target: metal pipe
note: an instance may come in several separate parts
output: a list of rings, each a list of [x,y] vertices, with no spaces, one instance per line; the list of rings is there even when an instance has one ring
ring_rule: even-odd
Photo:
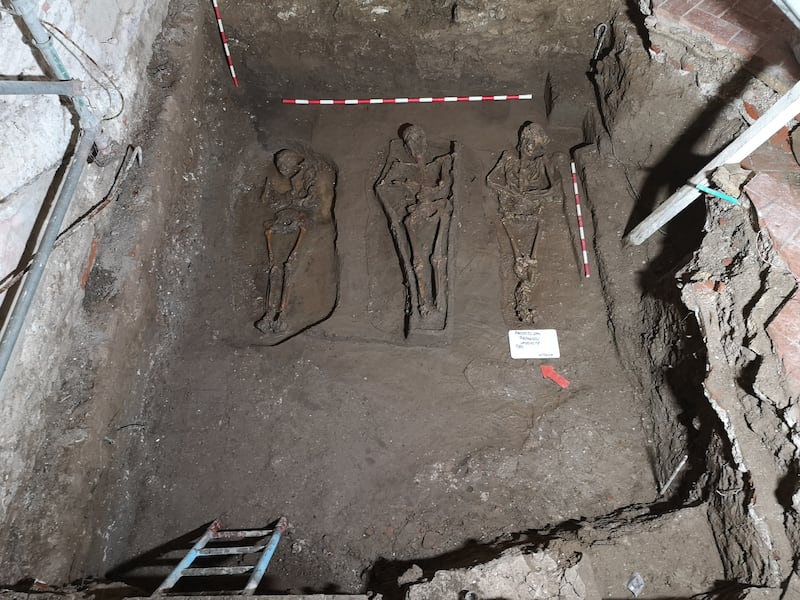
[[[800,81],[792,89],[779,100],[742,134],[724,149],[683,186],[659,206],[626,236],[626,242],[635,245],[642,243],[695,200],[699,195],[696,186],[709,186],[707,174],[724,164],[739,163],[746,158],[800,112]]]
[[[82,82],[76,80],[56,81],[31,81],[9,80],[0,80],[0,95],[35,95],[48,94],[73,97],[82,94]]]
[[[267,547],[258,561],[245,588],[242,592],[242,595],[254,595],[257,588],[266,571],[282,536],[288,525],[286,517],[281,516],[268,543]]]
[[[26,278],[6,323],[6,327],[0,340],[0,381],[4,374],[17,340],[19,336],[32,303],[57,237],[95,140],[97,130],[94,127],[82,130],[65,177],[62,182],[53,209],[37,250],[34,262]]]
[[[37,15],[36,10],[31,0],[11,0],[12,6],[24,21],[32,36],[36,46],[41,52],[45,60],[52,70],[56,78],[63,81],[71,80],[71,78],[59,55],[54,46],[52,38],[42,24]],[[81,125],[84,129],[95,129],[99,122],[82,97],[73,97],[73,104],[80,119]],[[100,151],[110,144],[110,140],[100,132],[96,136],[96,143]]]
[[[170,590],[177,582],[181,578],[185,571],[199,555],[201,549],[205,547],[208,542],[215,537],[216,532],[221,528],[221,522],[217,519],[210,525],[206,531],[197,541],[189,551],[157,589],[153,592],[152,596],[159,596]]]
[[[0,341],[0,382],[4,376],[16,343],[19,337],[41,281],[45,267],[51,254],[61,227],[85,166],[94,146],[109,145],[107,138],[101,143],[98,139],[100,133],[100,122],[81,97],[70,96],[78,116],[79,136],[65,176],[59,186],[57,196],[40,241],[32,264],[7,320]],[[52,43],[52,39],[36,16],[34,7],[29,0],[12,0],[11,4],[22,18],[34,39],[36,47],[41,51],[45,60],[60,81],[70,81],[70,77]]]

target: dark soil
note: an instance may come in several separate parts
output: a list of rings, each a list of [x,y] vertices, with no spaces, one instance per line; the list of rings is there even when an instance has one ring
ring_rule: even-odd
[[[166,572],[135,572],[130,561],[217,518],[230,528],[263,526],[284,515],[291,521],[263,587],[272,590],[361,591],[367,569],[380,558],[395,561],[432,558],[469,544],[653,501],[658,494],[644,400],[634,376],[630,364],[622,364],[608,319],[610,301],[616,315],[638,324],[639,291],[611,299],[591,255],[592,278],[583,279],[575,241],[575,211],[569,174],[564,172],[564,204],[550,206],[543,216],[536,328],[557,329],[562,357],[548,362],[510,359],[507,330],[523,328],[513,317],[508,248],[499,234],[497,204],[483,182],[503,150],[514,148],[519,127],[530,120],[544,125],[553,141],[550,150],[567,153],[585,141],[584,120],[593,107],[596,95],[585,73],[589,56],[558,54],[494,65],[473,50],[445,55],[433,40],[426,52],[411,53],[401,40],[409,31],[385,27],[368,53],[353,25],[341,20],[325,32],[315,20],[306,31],[263,14],[263,3],[245,0],[227,5],[225,16],[242,87],[232,87],[213,20],[190,0],[176,1],[152,70],[148,164],[152,166],[152,194],[170,189],[164,238],[165,258],[157,279],[158,314],[150,326],[162,336],[157,346],[138,349],[147,365],[126,413],[115,417],[115,452],[103,498],[91,517],[96,526],[89,558],[75,565],[70,574],[111,574],[149,588]],[[267,264],[261,196],[271,154],[284,147],[304,145],[335,161],[338,169],[335,214],[339,298],[331,317],[277,346],[269,346],[253,323],[263,315]],[[458,142],[456,214],[450,264],[452,295],[446,331],[405,338],[402,332],[401,272],[391,270],[392,242],[372,188],[388,144],[406,122],[422,125],[434,146]],[[280,105],[280,96],[339,97],[534,92],[534,101],[437,105],[308,107]],[[620,206],[619,187],[594,186],[590,200],[596,219],[616,211],[608,236],[622,234],[629,198]],[[637,268],[620,244],[605,243],[606,264],[634,279]],[[88,290],[97,300],[114,294],[114,273],[97,271]],[[564,390],[540,375],[540,365],[549,364],[572,383]],[[201,14],[198,45],[184,40],[194,25],[190,14]],[[550,74],[554,107],[546,116],[544,87]],[[457,65],[453,77],[442,77],[448,63]],[[586,217],[588,238],[595,236],[594,222]]]
[[[553,140],[551,150],[565,152],[583,141],[582,121],[594,98],[581,61],[556,56],[547,64],[560,95],[548,121],[542,93],[529,102],[461,105],[349,107],[284,106],[263,94],[263,72],[292,73],[293,63],[276,58],[262,65],[248,55],[240,68],[241,90],[234,89],[221,69],[207,69],[184,116],[197,124],[191,139],[176,140],[175,152],[193,153],[197,168],[181,174],[193,192],[175,200],[179,219],[192,222],[200,254],[194,264],[192,294],[180,300],[185,325],[169,359],[159,366],[160,385],[148,405],[149,419],[138,466],[142,484],[134,498],[135,516],[128,530],[110,529],[108,568],[219,517],[230,526],[263,525],[285,514],[293,525],[272,568],[271,589],[360,589],[362,572],[379,557],[405,559],[429,557],[457,548],[468,540],[488,541],[502,534],[610,511],[622,505],[653,500],[656,492],[641,422],[642,410],[614,351],[598,279],[583,279],[569,232],[576,219],[567,172],[564,205],[545,212],[540,252],[538,327],[558,330],[562,359],[548,362],[572,383],[565,391],[539,374],[540,361],[514,361],[509,356],[507,329],[516,327],[507,286],[500,285],[508,256],[497,226],[497,209],[483,182],[502,150],[514,147],[518,128],[528,120],[545,124]],[[392,298],[379,284],[399,280],[400,272],[375,274],[376,249],[391,251],[391,241],[372,190],[381,154],[402,124],[421,124],[433,143],[458,142],[455,243],[451,257],[452,304],[446,333],[406,340],[397,328],[377,326],[393,317],[375,298]],[[266,257],[260,198],[270,154],[284,146],[305,144],[336,161],[339,173],[335,209],[341,296],[328,320],[275,347],[267,347],[253,324],[263,313]],[[488,78],[450,81],[447,89],[511,91]],[[205,23],[205,64],[216,64],[221,56],[210,25]],[[402,74],[407,88],[436,94],[411,68]],[[535,68],[520,78],[535,90],[543,89],[546,70]],[[227,20],[237,23],[247,9],[230,6]],[[328,92],[308,83],[306,96]],[[383,67],[377,64],[371,80],[380,81]],[[358,81],[352,81],[351,94],[364,93]]]

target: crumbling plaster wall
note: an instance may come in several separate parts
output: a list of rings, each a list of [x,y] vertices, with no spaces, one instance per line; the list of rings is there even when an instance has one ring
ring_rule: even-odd
[[[0,523],[5,522],[10,504],[30,474],[35,454],[44,436],[43,406],[57,399],[63,363],[71,347],[70,338],[80,312],[83,293],[81,278],[92,243],[91,227],[84,228],[53,253],[27,322],[0,387]],[[97,117],[106,118],[103,129],[122,147],[128,144],[129,131],[140,120],[144,74],[151,55],[151,48],[167,10],[168,0],[153,0],[143,3],[132,0],[35,0],[39,16],[66,34],[75,44],[55,45],[71,77],[87,83],[87,100]],[[0,278],[17,268],[46,196],[53,197],[57,185],[56,172],[72,142],[74,118],[67,106],[54,96],[0,96],[0,147],[3,153],[0,162]],[[27,35],[20,30],[21,20],[11,14],[10,1],[0,3],[0,73],[4,76],[45,76]],[[85,171],[64,225],[81,215],[104,196],[113,181],[121,152],[104,168],[89,166]],[[117,95],[103,72],[120,88]],[[97,67],[76,48],[91,56]]]

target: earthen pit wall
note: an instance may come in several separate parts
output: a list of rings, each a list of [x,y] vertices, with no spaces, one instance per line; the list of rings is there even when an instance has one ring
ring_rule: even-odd
[[[788,392],[766,329],[783,301],[791,295],[793,283],[772,248],[767,236],[760,236],[747,211],[737,210],[736,219],[713,212],[706,226],[709,231],[692,261],[680,276],[699,275],[699,280],[688,277],[682,300],[696,313],[708,350],[704,396],[691,399],[713,409],[711,438],[704,455],[694,459],[704,461],[706,474],[695,481],[696,492],[707,500],[708,514],[728,579],[753,585],[777,587],[790,575],[800,547],[797,523],[798,503],[796,466],[798,447],[796,398]],[[660,481],[676,461],[687,429],[679,422],[680,405],[664,391],[663,367],[673,360],[653,354],[651,344],[644,343],[641,350],[650,355],[651,371],[639,369],[635,374],[648,394]],[[698,45],[672,30],[668,37],[651,29],[651,41],[657,41],[657,52],[650,48],[650,58],[681,69],[689,82],[695,83],[699,94],[712,96],[722,89],[733,69],[718,68],[722,65],[741,65],[741,58],[730,56],[709,37],[703,40],[705,50],[721,54],[715,67],[712,54],[702,63],[688,62],[698,59]],[[599,79],[606,118],[613,141],[615,116],[630,113],[624,97],[631,76],[623,66],[609,59]],[[768,107],[777,94],[755,76],[735,90],[739,97],[725,97],[730,103],[724,117],[735,121],[744,101]],[[681,329],[663,326],[676,316],[666,309],[660,318],[647,320],[639,330],[619,332],[617,338],[670,339],[676,348],[680,346]],[[676,64],[662,59],[675,55],[683,57]],[[615,147],[615,158],[625,157],[624,148]],[[616,274],[605,285],[616,285]],[[643,315],[654,314],[643,305]],[[591,175],[587,185],[591,198]],[[630,249],[634,258],[640,250]],[[735,258],[746,247],[744,256]]]

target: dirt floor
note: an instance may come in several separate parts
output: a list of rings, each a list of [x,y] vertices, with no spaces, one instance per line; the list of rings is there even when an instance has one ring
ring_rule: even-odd
[[[369,73],[342,73],[339,88],[313,84],[323,65],[298,69],[297,59],[275,42],[268,60],[253,49],[256,40],[238,36],[240,90],[230,84],[212,20],[199,19],[200,50],[188,41],[194,22],[173,9],[165,47],[151,67],[152,103],[149,164],[160,166],[136,184],[156,195],[170,183],[180,191],[167,199],[166,260],[157,279],[160,313],[153,316],[155,327],[170,323],[160,342],[167,353],[149,346],[140,350],[150,363],[140,401],[114,417],[112,463],[101,489],[89,559],[71,574],[113,573],[147,587],[154,581],[137,575],[130,561],[219,517],[230,527],[262,526],[285,514],[291,526],[272,565],[264,589],[362,591],[366,570],[380,558],[399,561],[431,558],[479,542],[656,500],[652,444],[642,420],[647,408],[616,351],[601,279],[582,277],[576,254],[574,202],[568,173],[564,173],[564,203],[545,210],[540,245],[536,328],[557,329],[562,357],[548,362],[510,359],[507,331],[524,327],[513,318],[508,249],[500,234],[496,201],[483,182],[503,150],[514,148],[520,126],[529,120],[543,124],[553,140],[550,150],[566,153],[584,142],[584,119],[596,102],[583,57],[553,56],[514,74],[526,89],[512,89],[502,76],[462,71],[460,79],[432,84],[414,64],[384,62]],[[334,213],[337,228],[338,300],[331,317],[275,347],[253,325],[263,315],[267,260],[261,196],[272,154],[283,147],[304,145],[334,161],[338,169]],[[389,143],[406,122],[421,125],[437,148],[457,141],[454,232],[450,260],[451,303],[446,330],[404,338],[402,330],[402,279],[385,219],[372,189]],[[533,101],[450,105],[329,107],[281,106],[280,93],[322,96],[410,93],[424,89],[426,94],[535,92]],[[102,257],[87,286],[87,308],[109,297],[103,285],[113,259]],[[226,10],[234,37],[254,7],[242,1]],[[539,365],[550,364],[572,383],[566,390],[541,377]],[[544,82],[550,72],[557,101],[546,115]],[[606,263],[635,271],[620,245]],[[620,198],[594,196],[594,207],[616,207]],[[637,305],[620,302],[614,309],[634,319]],[[190,134],[169,137],[180,121]],[[713,553],[712,541],[706,537],[696,543]],[[587,218],[587,237],[595,231]]]
[[[541,92],[529,102],[433,106],[323,107],[284,106],[264,98],[247,66],[241,69],[242,90],[236,90],[214,69],[197,88],[205,91],[183,116],[197,124],[191,139],[178,141],[174,151],[194,155],[195,167],[183,174],[187,195],[173,200],[200,253],[192,262],[192,296],[175,300],[186,325],[169,358],[158,367],[158,386],[148,406],[136,459],[143,484],[134,493],[130,527],[109,526],[104,565],[109,568],[189,531],[218,516],[231,526],[263,525],[285,514],[293,525],[271,572],[272,589],[360,589],[362,572],[377,558],[421,559],[452,550],[471,540],[488,541],[501,535],[611,511],[621,506],[654,500],[656,493],[638,402],[613,349],[599,279],[582,279],[570,233],[576,215],[566,172],[564,205],[547,209],[540,243],[537,327],[557,329],[562,358],[548,362],[572,383],[565,391],[540,376],[540,361],[515,361],[509,357],[507,330],[523,327],[513,319],[508,288],[500,282],[507,250],[499,240],[497,205],[483,183],[502,150],[514,148],[519,127],[528,120],[543,123],[553,139],[552,149],[564,152],[583,142],[582,121],[595,97],[577,62],[561,57],[547,66],[578,76],[558,81],[560,97],[548,121]],[[253,324],[263,313],[266,259],[261,194],[271,153],[300,142],[329,157],[339,166],[334,213],[338,229],[339,299],[331,318],[278,346],[269,347]],[[395,310],[401,270],[388,274],[380,256],[392,251],[388,230],[372,188],[389,142],[405,122],[423,126],[434,145],[457,141],[454,247],[451,256],[452,303],[446,331],[405,340],[399,328],[403,312]],[[545,73],[534,68],[523,80],[541,91]],[[209,36],[204,60],[212,64],[218,57],[216,40]],[[460,81],[458,88],[487,89],[475,81]]]

